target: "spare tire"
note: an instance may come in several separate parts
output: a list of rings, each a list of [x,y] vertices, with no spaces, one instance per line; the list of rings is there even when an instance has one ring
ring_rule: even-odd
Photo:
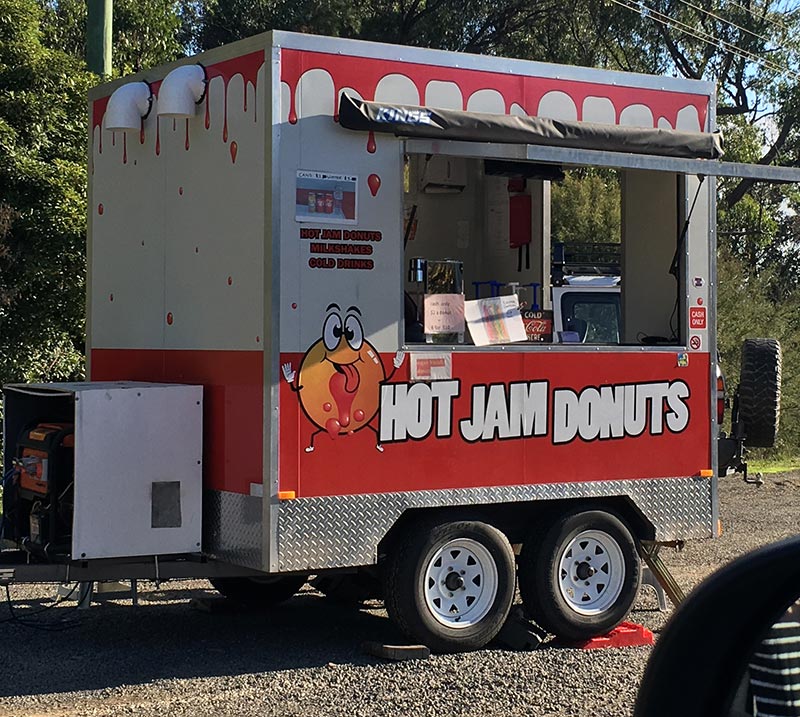
[[[746,339],[742,346],[740,382],[738,392],[738,410],[739,420],[743,423],[746,446],[768,448],[774,445],[779,425],[781,382],[781,367],[782,361],[780,343],[774,339]]]

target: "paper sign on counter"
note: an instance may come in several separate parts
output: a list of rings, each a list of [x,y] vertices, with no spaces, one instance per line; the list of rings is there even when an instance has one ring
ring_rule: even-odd
[[[424,333],[430,334],[464,333],[464,294],[425,294],[424,299]]]
[[[527,336],[519,308],[518,297],[514,294],[470,301],[465,302],[465,316],[473,342],[476,346],[480,346],[527,341]]]

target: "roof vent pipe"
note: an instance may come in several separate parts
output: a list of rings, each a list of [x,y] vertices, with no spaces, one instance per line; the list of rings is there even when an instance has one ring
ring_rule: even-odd
[[[179,66],[167,74],[160,87],[158,97],[157,114],[162,117],[189,118],[195,115],[197,107],[205,97],[207,85],[206,73],[204,67],[199,64]]]
[[[141,121],[147,117],[152,109],[153,97],[150,87],[146,82],[131,82],[121,86],[115,90],[109,99],[105,116],[105,129],[112,131],[139,131],[141,127]]]

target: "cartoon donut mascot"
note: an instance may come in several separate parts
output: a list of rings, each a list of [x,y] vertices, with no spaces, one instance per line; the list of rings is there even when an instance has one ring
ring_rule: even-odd
[[[390,380],[404,360],[404,352],[398,351],[393,360],[393,369],[387,377],[380,354],[364,337],[360,310],[354,306],[349,307],[342,318],[341,308],[335,302],[327,307],[321,338],[310,347],[302,359],[297,376],[290,362],[282,364],[283,377],[298,396],[303,412],[316,427],[306,451],[313,452],[315,436],[324,431],[334,440],[337,436],[352,434],[366,427],[376,434],[376,449],[382,452],[383,448],[377,440],[379,432],[370,423],[379,411],[381,385]]]

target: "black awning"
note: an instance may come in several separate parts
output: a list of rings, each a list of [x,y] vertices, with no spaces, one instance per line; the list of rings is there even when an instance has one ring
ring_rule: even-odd
[[[363,101],[343,93],[340,100],[339,119],[341,126],[352,130],[390,133],[398,136],[450,140],[548,146],[697,159],[719,159],[723,154],[721,133],[699,133],[660,129],[651,129],[523,116],[482,113]]]

